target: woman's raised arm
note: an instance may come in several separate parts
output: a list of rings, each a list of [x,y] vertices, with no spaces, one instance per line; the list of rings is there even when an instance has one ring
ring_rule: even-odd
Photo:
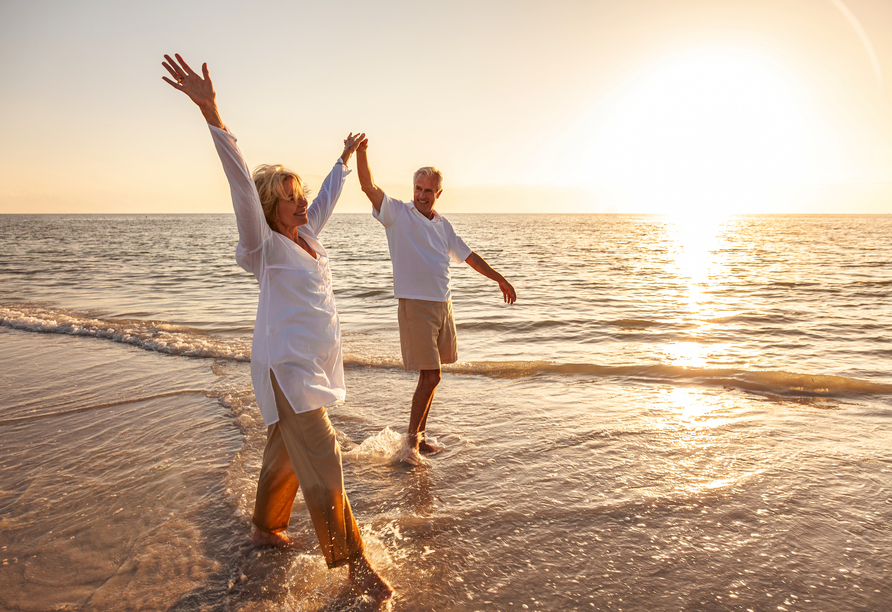
[[[168,61],[161,63],[175,80],[162,77],[164,81],[185,94],[198,106],[207,122],[229,183],[239,234],[239,246],[236,257],[241,266],[254,271],[249,260],[269,235],[271,231],[265,219],[252,176],[237,145],[235,136],[226,130],[216,106],[216,96],[206,63],[202,65],[203,78],[194,72],[180,55],[175,54],[176,61],[167,55],[163,56]]]
[[[346,165],[352,155],[365,137],[365,133],[359,133],[355,135],[351,132],[344,141],[344,148],[339,161],[324,180],[317,194],[308,210],[308,225],[313,232],[318,235],[327,222],[342,192],[346,177],[349,172]]]
[[[216,96],[206,63],[202,65],[203,78],[193,71],[179,54],[175,54],[176,61],[168,55],[164,56],[167,61],[161,63],[175,80],[162,77],[162,79],[176,89],[187,95],[199,108],[208,124],[221,129],[225,129],[216,105]]]

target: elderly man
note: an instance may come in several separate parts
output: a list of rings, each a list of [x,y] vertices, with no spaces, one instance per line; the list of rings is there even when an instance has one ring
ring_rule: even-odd
[[[398,315],[402,356],[405,370],[419,370],[419,378],[412,401],[407,443],[412,452],[409,461],[416,460],[418,451],[431,453],[442,450],[425,440],[426,423],[434,394],[441,377],[441,364],[457,362],[456,334],[451,302],[449,261],[465,262],[482,275],[497,282],[507,304],[516,302],[516,291],[503,276],[491,268],[484,259],[470,249],[454,231],[451,224],[433,209],[442,192],[442,174],[434,167],[422,167],[414,174],[414,194],[412,202],[403,202],[387,196],[375,183],[368,162],[368,139],[363,139],[357,150],[357,168],[361,187],[373,205],[373,216],[385,226],[393,268],[394,297],[399,299]]]

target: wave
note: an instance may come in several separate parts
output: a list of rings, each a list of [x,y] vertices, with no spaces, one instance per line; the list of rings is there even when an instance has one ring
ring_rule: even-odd
[[[461,362],[442,366],[444,372],[456,375],[475,375],[496,378],[518,379],[557,375],[640,382],[645,383],[719,387],[736,389],[761,395],[783,398],[839,398],[855,396],[892,395],[892,384],[834,375],[811,374],[771,370],[757,371],[728,368],[707,368],[687,367],[664,364],[648,364],[616,366],[582,363],[562,363],[546,361],[494,361],[490,362]],[[346,367],[365,366],[402,369],[402,362],[397,358],[387,357],[371,360],[348,354],[344,361]]]
[[[445,365],[442,371],[452,374],[514,379],[550,376],[570,376],[644,383],[720,387],[736,389],[765,396],[794,399],[811,398],[845,398],[853,396],[892,395],[892,384],[834,375],[800,373],[775,370],[756,371],[731,368],[703,368],[661,364],[608,365],[531,360],[527,361],[496,361],[462,362]],[[52,333],[92,337],[135,346],[146,350],[174,355],[250,362],[251,338],[215,336],[199,330],[169,323],[137,320],[102,320],[83,313],[40,306],[0,304],[0,326],[37,333]],[[345,351],[344,364],[347,368],[367,367],[389,369],[403,369],[399,355],[356,354]]]
[[[61,309],[23,305],[0,305],[0,325],[14,329],[42,333],[51,333],[100,338],[162,353],[194,357],[217,358],[238,361],[250,361],[251,338],[213,336],[192,328],[163,322],[136,320],[104,320],[92,317],[87,314]]]

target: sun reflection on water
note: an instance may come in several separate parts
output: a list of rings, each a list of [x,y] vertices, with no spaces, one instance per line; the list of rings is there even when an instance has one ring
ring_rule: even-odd
[[[673,364],[688,367],[703,367],[707,364],[706,353],[710,347],[699,343],[691,342],[670,344],[665,347],[666,356]]]
[[[740,430],[735,426],[745,415],[740,406],[725,393],[694,387],[668,387],[660,394],[663,400],[656,410],[653,425],[662,432],[665,448],[674,459],[654,467],[663,486],[654,488],[653,495],[664,494],[666,487],[678,493],[694,497],[719,491],[730,490],[756,475],[760,470],[741,457]]]
[[[702,279],[708,269],[709,260],[706,256],[715,244],[720,226],[725,220],[725,216],[704,216],[679,215],[668,218],[671,224],[672,236],[676,243],[676,248],[673,253],[679,268],[688,276],[694,279]]]
[[[722,356],[730,348],[730,344],[716,343],[713,334],[721,328],[713,321],[737,314],[712,295],[714,288],[727,286],[728,269],[725,263],[725,254],[729,248],[728,235],[734,231],[733,217],[723,214],[680,214],[666,217],[664,227],[669,258],[666,262],[667,279],[675,284],[675,306],[676,316],[689,326],[693,325],[689,332],[693,340],[668,343],[662,347],[665,359],[672,364],[687,367],[705,367],[712,361],[723,361]]]
[[[721,362],[724,355],[728,354],[733,346],[729,343],[678,342],[667,344],[662,347],[664,358],[673,365],[692,368],[703,368],[716,365],[716,362]],[[702,325],[694,333],[704,337],[708,336],[711,325]]]
[[[669,399],[675,407],[674,412],[675,420],[687,427],[704,428],[712,428],[722,426],[730,423],[731,419],[724,417],[708,416],[722,407],[706,401],[701,390],[695,389],[676,387],[671,390]]]
[[[722,324],[717,322],[735,314],[724,301],[716,299],[713,294],[716,287],[727,287],[730,272],[725,262],[726,253],[730,247],[728,238],[735,230],[735,223],[727,214],[683,214],[666,217],[664,228],[669,258],[666,262],[667,281],[675,284],[675,309],[677,320],[684,325],[686,339],[668,342],[661,347],[664,363],[689,368],[705,368],[724,361],[733,346],[718,337],[722,330]],[[745,470],[740,470],[733,456],[728,454],[727,427],[733,426],[736,416],[728,412],[727,397],[723,394],[714,395],[699,388],[675,387],[667,390],[663,427],[669,434],[670,443],[682,453],[678,462],[664,468],[663,478],[690,496],[732,488],[751,475]]]
[[[688,290],[692,298],[699,298],[704,284],[708,284],[710,276],[722,273],[716,253],[724,243],[722,231],[730,219],[727,215],[719,214],[678,214],[667,218],[665,229],[671,241],[670,251],[674,264],[674,271],[678,277],[687,279]],[[702,301],[693,299],[689,302],[695,305]]]

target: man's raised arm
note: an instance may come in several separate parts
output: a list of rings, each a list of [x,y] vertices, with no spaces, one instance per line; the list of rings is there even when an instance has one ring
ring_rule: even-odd
[[[375,209],[376,212],[380,212],[384,197],[384,191],[375,185],[369,165],[367,152],[368,146],[368,139],[366,138],[361,141],[357,150],[357,171],[362,191],[366,194]]]
[[[516,303],[516,293],[513,287],[501,274],[497,272],[481,257],[477,253],[472,251],[465,261],[470,267],[488,278],[497,282],[503,294],[504,302],[510,304]]]

